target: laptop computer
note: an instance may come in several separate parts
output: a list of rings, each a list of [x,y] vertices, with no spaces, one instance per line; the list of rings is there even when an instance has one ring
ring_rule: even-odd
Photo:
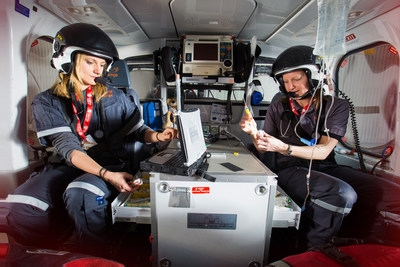
[[[184,110],[177,113],[176,117],[179,136],[179,142],[178,146],[174,147],[174,141],[164,150],[161,151],[140,163],[141,170],[148,171],[152,171],[177,175],[189,176],[195,174],[199,166],[201,165],[206,154],[206,148],[201,121],[200,111],[197,107],[196,109]]]

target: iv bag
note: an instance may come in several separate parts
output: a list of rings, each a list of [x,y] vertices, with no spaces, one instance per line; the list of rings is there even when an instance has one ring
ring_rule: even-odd
[[[316,43],[313,53],[323,57],[326,63],[330,63],[329,61],[333,59],[336,56],[344,54],[346,52],[345,43],[345,34],[347,22],[347,18],[349,7],[351,0],[318,0],[318,27]]]

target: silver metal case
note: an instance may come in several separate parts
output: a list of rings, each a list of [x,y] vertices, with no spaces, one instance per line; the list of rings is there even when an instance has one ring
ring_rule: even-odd
[[[240,178],[233,175],[211,182],[195,177],[172,176],[167,174],[151,173],[151,201],[153,266],[248,266],[253,262],[261,265],[268,255],[273,213],[273,200],[276,190],[276,179],[272,176],[246,177],[247,179]]]

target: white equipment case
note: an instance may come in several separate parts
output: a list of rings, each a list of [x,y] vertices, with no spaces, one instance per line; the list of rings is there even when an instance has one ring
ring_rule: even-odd
[[[153,266],[264,266],[267,262],[272,227],[298,227],[300,219],[300,209],[281,189],[277,188],[276,175],[263,165],[257,158],[242,147],[219,142],[208,147],[211,156],[208,160],[209,166],[207,173],[217,179],[213,182],[197,176],[180,176],[154,172],[150,173],[150,188],[151,208],[135,207],[128,207],[123,203],[129,198],[129,194],[121,194],[112,204],[114,221],[127,221],[139,223],[151,223]]]

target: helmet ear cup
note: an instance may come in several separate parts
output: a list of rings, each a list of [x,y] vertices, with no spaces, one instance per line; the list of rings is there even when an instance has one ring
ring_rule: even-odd
[[[275,76],[277,81],[278,81],[280,91],[284,94],[287,95],[287,92],[285,87],[284,84],[282,75],[278,75],[280,76]]]
[[[263,98],[263,96],[262,92],[258,91],[254,91],[251,96],[251,104],[254,105],[258,105],[262,102]]]
[[[251,85],[252,94],[251,95],[251,104],[254,105],[258,105],[263,101],[264,95],[264,90],[261,83],[258,79],[254,79],[250,85]]]
[[[59,55],[60,55],[61,51],[61,47],[62,47],[58,38],[57,37],[54,41],[53,45],[54,53],[53,57],[55,57]]]
[[[310,88],[310,91],[312,94],[317,87],[319,83],[319,81],[315,79],[313,79],[311,70],[307,69],[304,69],[305,72],[307,76]]]
[[[58,53],[57,55],[57,52],[54,53],[50,62],[50,65],[56,69],[60,72],[62,72],[66,74],[70,74],[72,72],[74,64],[76,52],[78,51],[73,51],[71,52],[67,47],[66,49],[62,49],[63,51]]]
[[[304,69],[304,71],[308,79],[311,79],[311,71],[308,69]]]
[[[69,74],[71,73],[73,64],[71,63],[64,63],[66,64],[62,64],[61,67],[65,73]]]

